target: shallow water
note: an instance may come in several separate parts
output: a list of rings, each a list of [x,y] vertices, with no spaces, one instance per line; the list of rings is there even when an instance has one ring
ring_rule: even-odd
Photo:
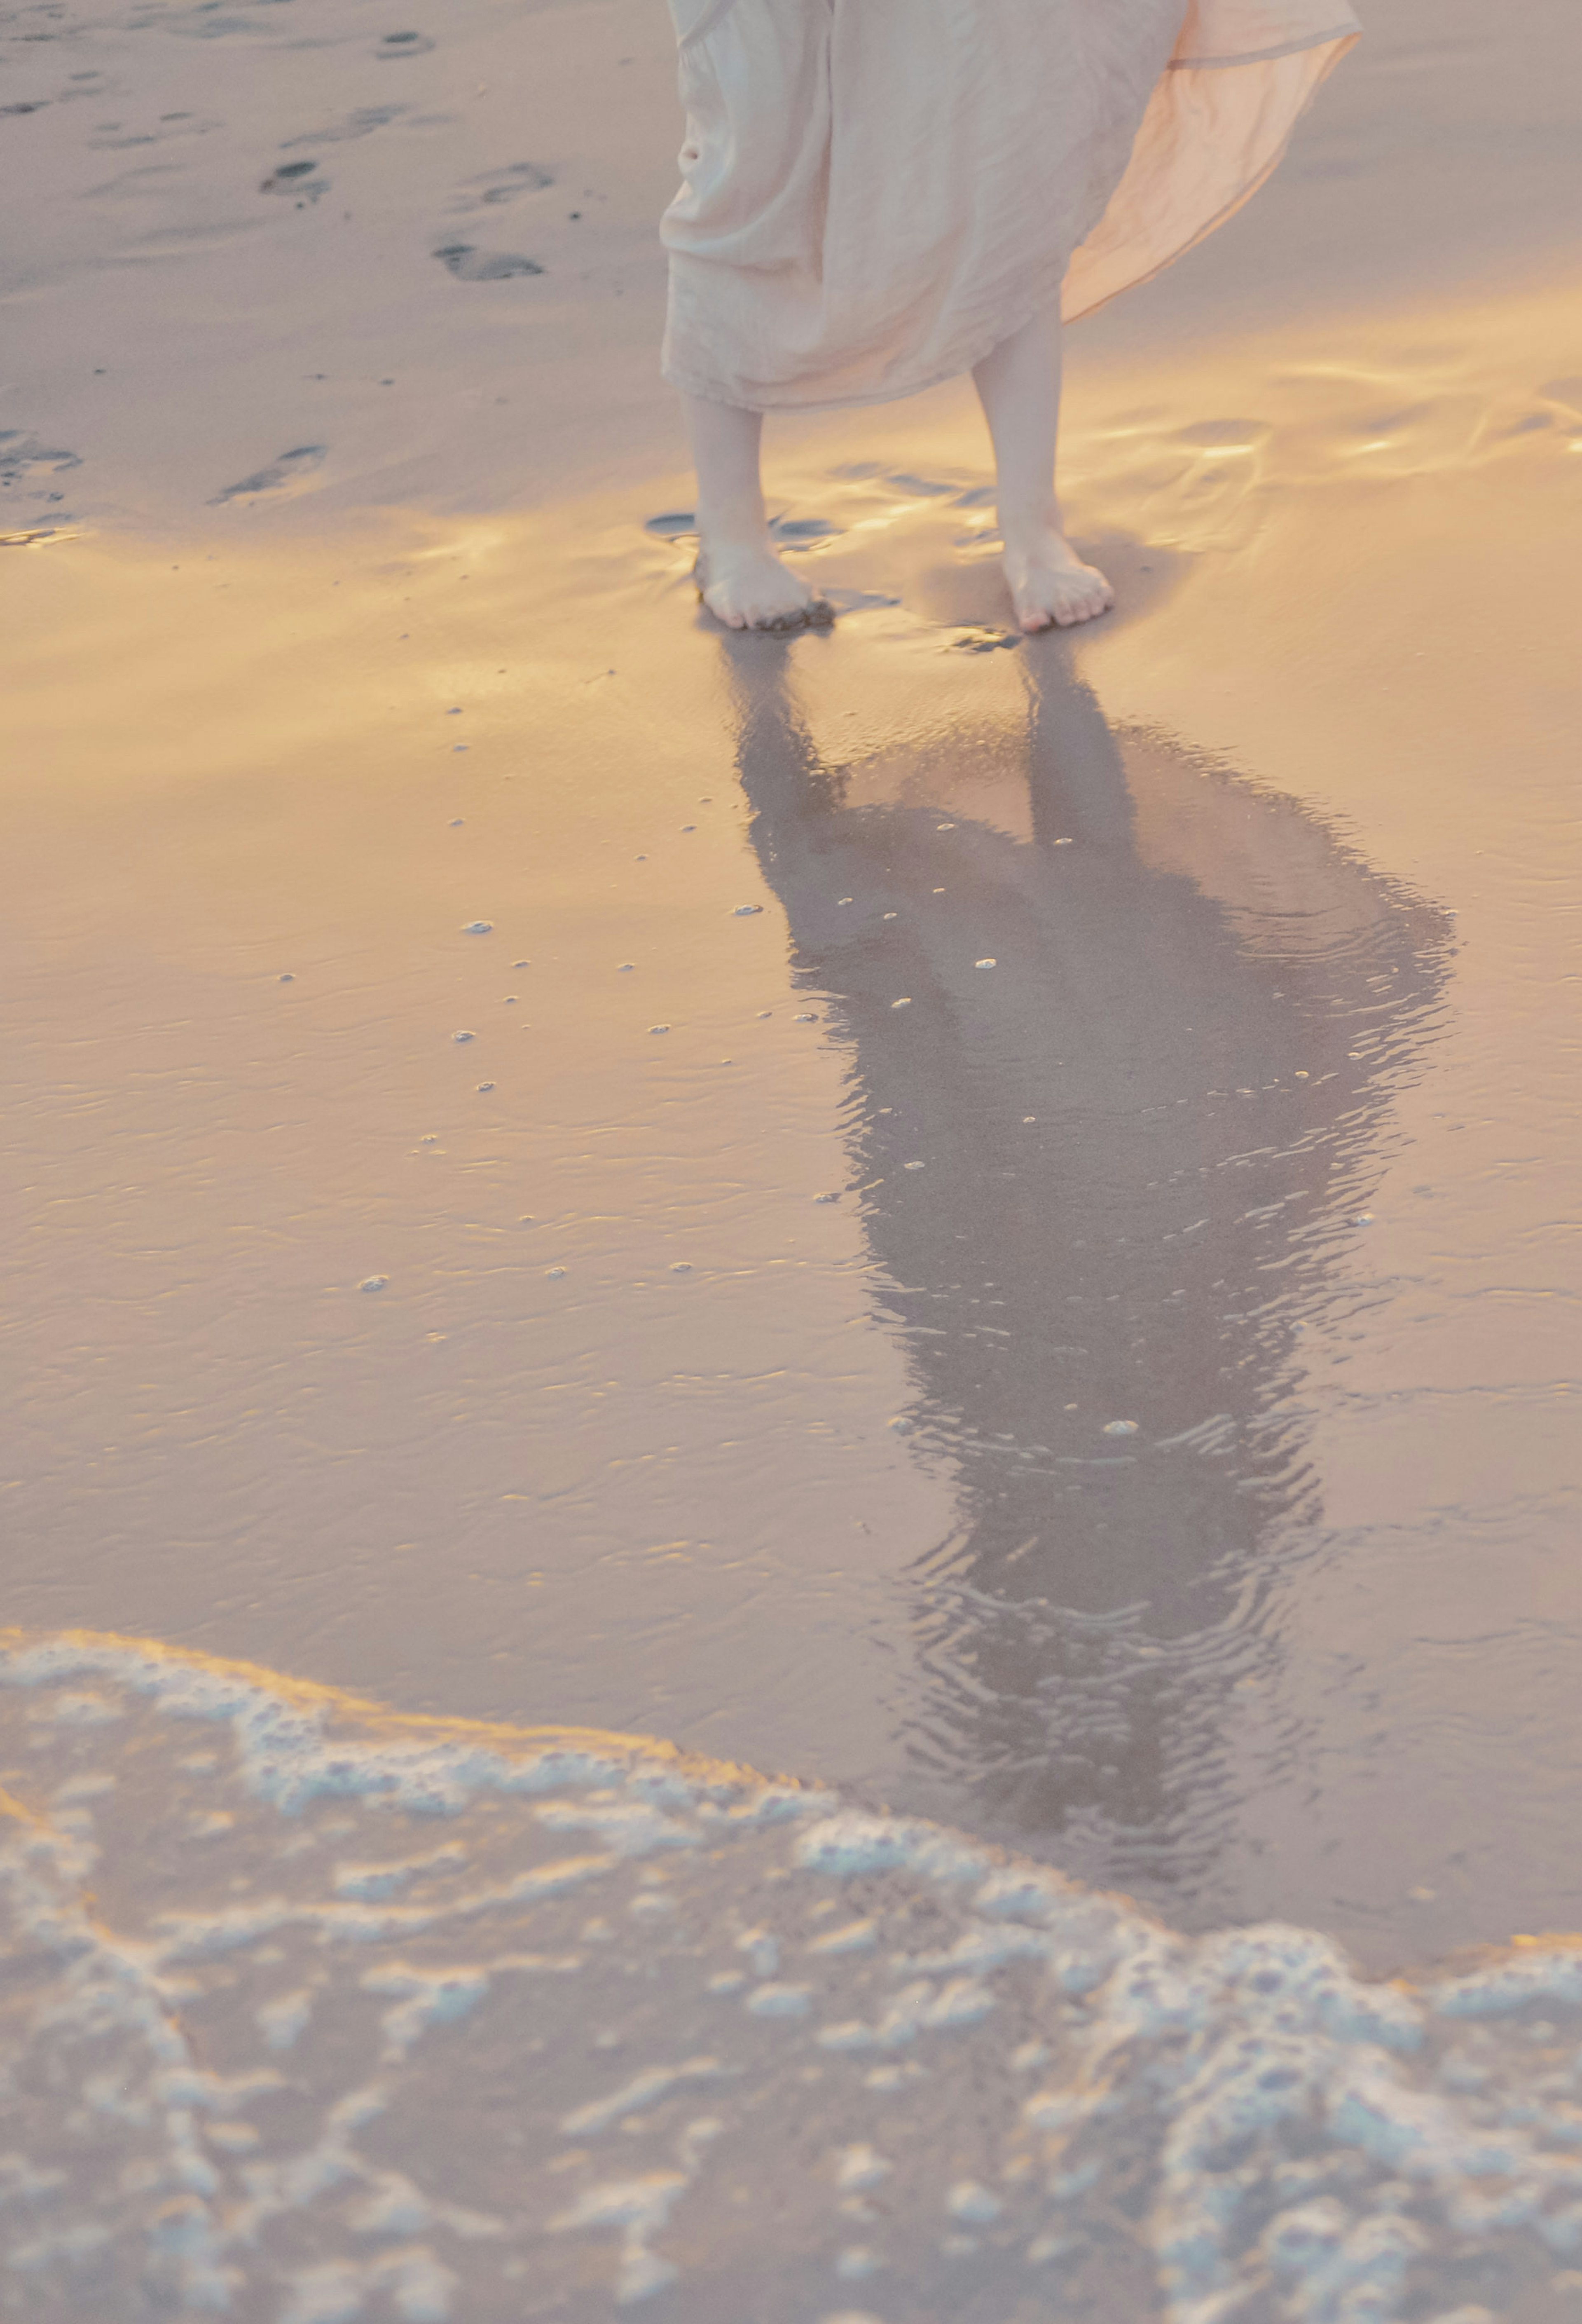
[[[1370,1976],[1576,1923],[1576,524],[1582,416],[1564,21],[1542,9],[1497,73],[1472,12],[1384,11],[1274,188],[1210,246],[1077,340],[1067,466],[1077,527],[1118,579],[1119,615],[1076,641],[1007,638],[978,432],[959,394],[786,431],[777,458],[788,534],[843,611],[832,634],[731,642],[695,619],[669,416],[647,366],[667,143],[662,12],[601,5],[459,16],[395,56],[363,9],[146,12],[114,23],[23,20],[33,235],[6,403],[7,911],[10,1457],[6,1787],[32,1818],[14,1864],[37,2002],[16,2214],[28,2313],[132,2315],[222,2298],[259,2317],[600,2315],[621,2286],[676,2314],[836,2315],[1521,2316],[1569,2312],[1571,1969],[1563,1943],[1376,1987]],[[619,1904],[522,1891],[545,1831],[501,1767],[538,1746],[445,1729],[417,1809],[365,1806],[411,1733],[300,1680],[445,1718],[623,1729],[828,1784],[717,1851],[717,1808],[782,1796],[609,1736],[554,1764],[559,1818]],[[439,1917],[350,1929],[334,1866],[391,1854]],[[998,1953],[963,1898],[998,1842],[1032,1899]],[[955,1832],[872,1824],[849,1874],[797,1834],[886,1809]],[[164,136],[159,115],[204,124],[109,185],[103,140]],[[804,1956],[813,1906],[835,1901],[876,1950]],[[501,2110],[543,2168],[570,2151],[564,2200],[511,2179]],[[328,1796],[304,1806],[279,1767],[324,1768],[317,1720],[345,1731]],[[199,1972],[216,1914],[281,1911]],[[629,2111],[566,2147],[553,2126],[632,2085]],[[136,1637],[268,1665],[252,1674],[139,1651]],[[842,2190],[842,2154],[870,2144],[893,2173]],[[311,2033],[253,2013],[311,1988]],[[89,1648],[38,1643],[76,1626],[131,1635]],[[458,244],[544,274],[453,265]],[[1143,2007],[1135,1964],[1177,1981]],[[226,1726],[193,1746],[181,1703]]]

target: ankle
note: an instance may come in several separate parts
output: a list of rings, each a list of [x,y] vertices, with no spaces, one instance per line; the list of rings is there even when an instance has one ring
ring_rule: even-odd
[[[1001,536],[1007,549],[1032,546],[1052,535],[1063,539],[1063,523],[1058,502],[1051,496],[1041,495],[1035,499],[1020,501],[1007,496],[1000,502],[998,512]]]
[[[722,544],[768,546],[767,514],[761,496],[739,496],[705,501],[700,496],[695,520],[700,541]]]

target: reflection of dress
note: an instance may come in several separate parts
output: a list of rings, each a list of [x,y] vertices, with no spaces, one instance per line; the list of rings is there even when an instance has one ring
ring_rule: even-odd
[[[805,408],[888,400],[963,372],[1062,292],[1064,314],[1076,317],[1159,269],[1227,217],[1273,168],[1306,100],[1358,31],[1347,0],[670,0],[681,42],[681,89],[688,117],[682,189],[663,223],[672,263],[666,375],[695,394],[753,408]]]
[[[1059,1832],[1062,1862],[1086,1877],[1158,1893],[1208,1853],[1225,1693],[1257,1652],[1246,1609],[1283,1548],[1311,1544],[1314,1498],[1296,1331],[1324,1314],[1348,1216],[1369,1196],[1389,1140],[1392,1094],[1426,1037],[1445,972],[1446,922],[1374,874],[1290,803],[1229,782],[1159,737],[1114,736],[1054,641],[1027,656],[1027,732],[888,742],[875,760],[847,768],[823,757],[786,684],[786,650],[770,640],[729,640],[753,846],[786,910],[795,964],[849,1060],[849,1135],[878,1309],[907,1353],[917,1448],[954,1475],[957,1529],[916,1563],[917,1636],[929,1678],[904,1711],[918,1785],[907,1803],[998,1823],[1035,1847]],[[1000,815],[1024,788],[1028,836],[971,814],[972,780],[998,765]],[[943,821],[938,775],[956,777]]]

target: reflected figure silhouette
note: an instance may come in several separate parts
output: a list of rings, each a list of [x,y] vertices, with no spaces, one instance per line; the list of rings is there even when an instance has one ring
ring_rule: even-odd
[[[765,876],[785,906],[797,976],[827,997],[827,1028],[851,1056],[850,1148],[881,1314],[906,1348],[919,1450],[951,1465],[960,1524],[913,1569],[926,1697],[906,1706],[912,1803],[973,1821],[1082,1875],[1170,1897],[1180,1914],[1211,1879],[1228,1693],[1272,1652],[1258,1631],[1260,1589],[1279,1545],[1309,1539],[1320,1489],[1305,1461],[1299,1332],[1336,1293],[1332,1268],[1387,1151],[1392,1097],[1429,1035],[1449,964],[1449,921],[1369,871],[1292,801],[1259,792],[1157,735],[1112,733],[1060,639],[1023,650],[1029,712],[1021,731],[897,743],[843,765],[821,753],[793,689],[794,648],[758,638],[729,640],[740,778]],[[976,777],[995,789],[993,818],[961,808]]]

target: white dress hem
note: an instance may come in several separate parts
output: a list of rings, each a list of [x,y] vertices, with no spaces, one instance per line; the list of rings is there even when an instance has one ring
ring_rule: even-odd
[[[1159,272],[1230,217],[1273,172],[1317,88],[1359,36],[1355,16],[1316,0],[1136,0],[1136,31],[1119,21],[1123,0],[1005,0],[1026,49],[993,47],[975,28],[981,0],[927,0],[938,25],[937,65],[906,0],[866,0],[855,15],[838,14],[851,0],[675,0],[690,124],[684,189],[664,220],[671,257],[670,317],[660,370],[684,393],[736,409],[815,412],[897,401],[965,374],[1039,313],[1057,308],[1072,321]]]

